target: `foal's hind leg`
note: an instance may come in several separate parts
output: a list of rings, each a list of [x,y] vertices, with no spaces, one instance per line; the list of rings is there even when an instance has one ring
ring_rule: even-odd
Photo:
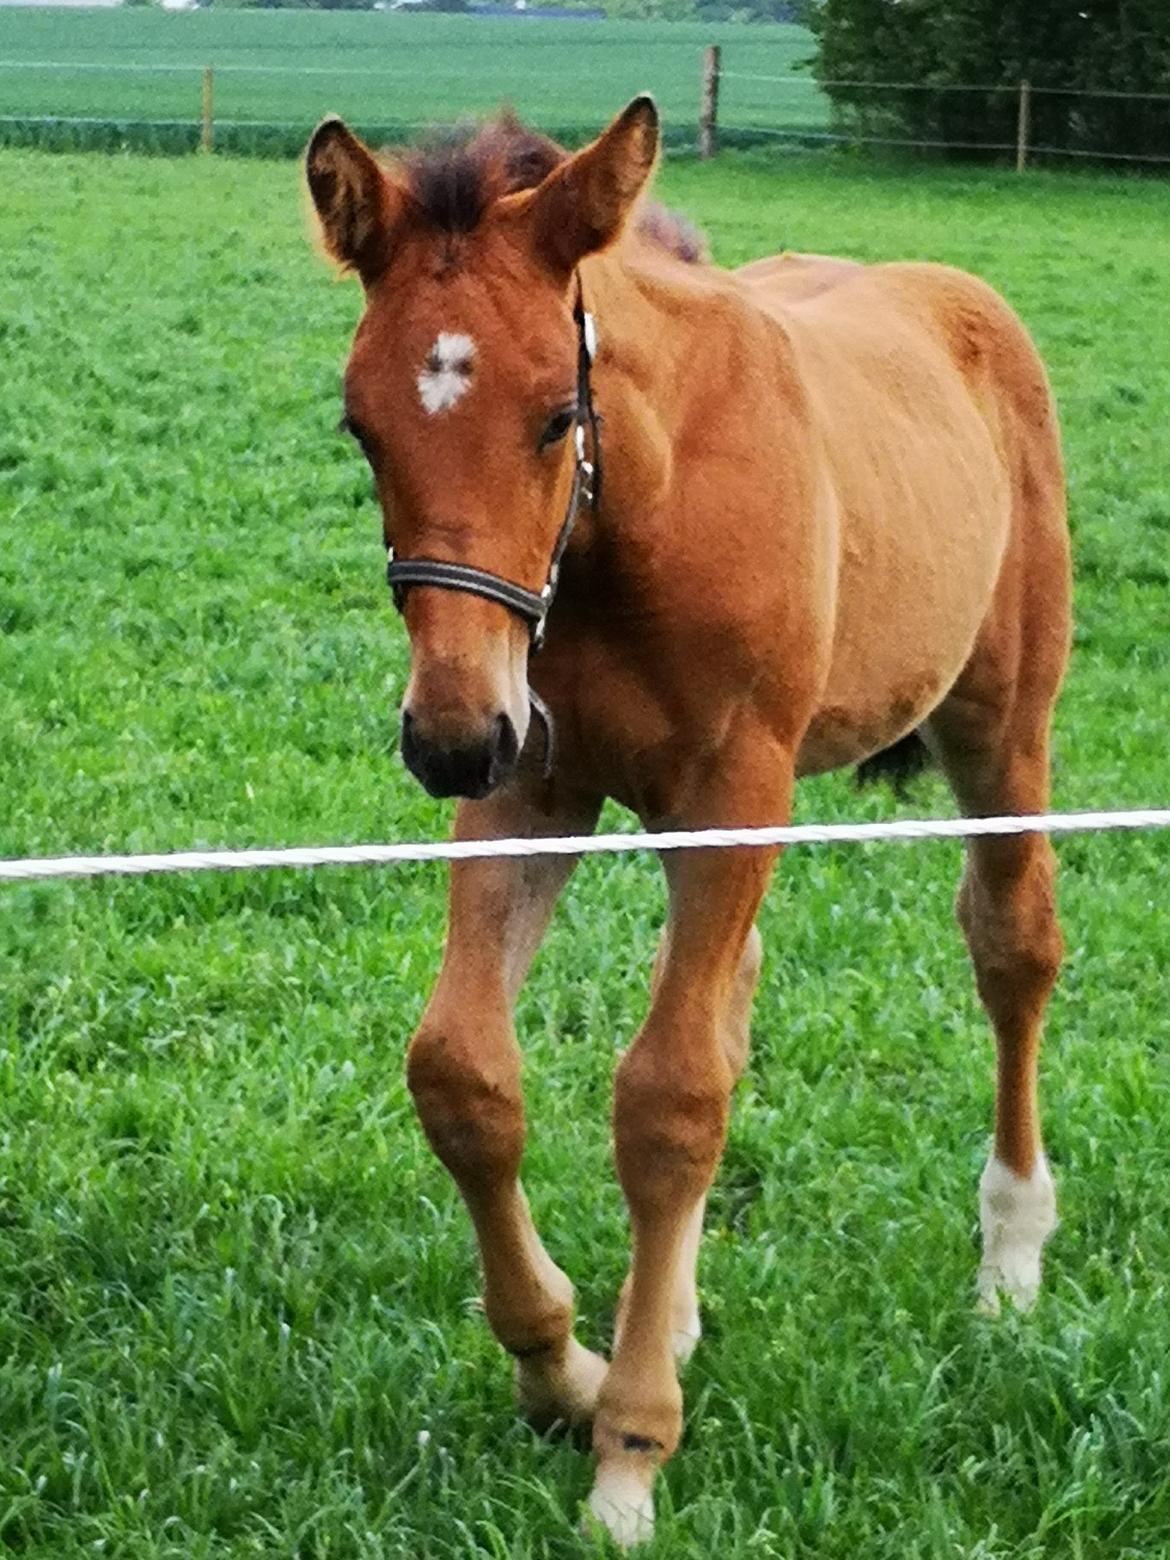
[[[1037,1104],[1037,1072],[1044,1010],[1061,966],[1062,941],[1054,906],[1055,859],[1047,840],[1038,836],[973,841],[956,908],[974,960],[978,990],[995,1028],[998,1059],[994,1149],[980,1180],[980,1201],[983,1253],[979,1276],[980,1307],[997,1314],[1001,1290],[1023,1310],[1032,1304],[1040,1287],[1042,1246],[1056,1224],[1055,1190],[1042,1147]]]
[[[697,1285],[697,1266],[706,1202],[705,1194],[692,1214],[683,1239],[674,1287],[672,1323],[672,1348],[677,1364],[686,1364],[701,1337],[701,1321]],[[747,1064],[750,1046],[750,1024],[753,999],[762,963],[762,941],[758,929],[753,925],[743,954],[722,1028],[723,1046],[734,1080],[738,1080]],[[620,1295],[615,1323],[615,1345],[620,1339],[629,1297],[630,1280],[627,1276]],[[656,992],[667,951],[669,932],[664,933],[655,961],[652,990]],[[669,855],[666,859],[666,876],[670,880],[672,865]]]
[[[979,1277],[980,1308],[996,1314],[1001,1290],[1023,1309],[1032,1303],[1039,1289],[1042,1246],[1056,1224],[1054,1187],[1043,1152],[1037,1104],[1037,1071],[1044,1011],[1059,971],[1063,947],[1055,906],[1055,858],[1046,836],[1022,836],[972,838],[955,909],[973,959],[978,990],[995,1030],[998,1060],[994,1147],[979,1184],[983,1253]],[[1043,812],[1048,802],[1048,706],[1020,700],[1009,718],[986,727],[986,707],[954,696],[930,721],[929,731],[967,816]]]
[[[524,1136],[519,1054],[510,1011],[574,861],[561,857],[474,861],[455,864],[452,871],[448,939],[441,975],[408,1054],[408,1080],[428,1139],[461,1190],[475,1226],[481,1252],[486,1316],[497,1338],[515,1358],[520,1405],[538,1422],[585,1420],[591,1415],[607,1362],[579,1345],[573,1336],[573,1289],[546,1253],[535,1231],[518,1175]],[[553,809],[538,808],[513,786],[487,802],[461,806],[456,830],[460,837],[580,833],[593,829],[598,809],[592,803],[567,801]]]

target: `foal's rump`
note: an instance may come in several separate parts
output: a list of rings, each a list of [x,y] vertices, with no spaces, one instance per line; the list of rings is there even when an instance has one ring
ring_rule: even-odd
[[[799,760],[802,774],[854,763],[899,741],[937,707],[959,677],[992,606],[1018,527],[1027,524],[1025,494],[1047,485],[1057,494],[1052,523],[1063,525],[1055,422],[1045,374],[1023,325],[992,289],[962,272],[927,264],[865,266],[815,257],[783,257],[740,273],[757,300],[786,330],[807,402],[810,434],[826,497],[815,541],[835,551],[836,594],[828,675]]]

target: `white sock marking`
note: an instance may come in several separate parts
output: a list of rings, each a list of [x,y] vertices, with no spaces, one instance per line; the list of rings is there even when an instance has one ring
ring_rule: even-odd
[[[619,1546],[626,1549],[647,1541],[654,1535],[654,1506],[652,1494],[644,1479],[630,1469],[619,1466],[599,1469],[588,1503],[588,1510],[606,1529]]]
[[[1026,1309],[1034,1302],[1040,1286],[1042,1247],[1057,1223],[1054,1185],[1044,1155],[1039,1155],[1030,1177],[1021,1177],[993,1156],[989,1159],[980,1181],[980,1210],[983,1239],[983,1259],[978,1282],[981,1308],[991,1314],[999,1313],[999,1290],[1006,1292],[1019,1309]]]
[[[476,349],[473,340],[465,334],[441,332],[430,350],[424,367],[416,381],[421,401],[429,416],[453,408],[470,388],[472,367]]]

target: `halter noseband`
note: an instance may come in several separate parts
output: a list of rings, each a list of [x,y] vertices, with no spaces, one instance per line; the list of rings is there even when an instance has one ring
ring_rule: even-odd
[[[406,592],[411,586],[420,585],[466,592],[501,605],[528,622],[531,654],[539,651],[544,643],[548,615],[557,591],[561,563],[582,500],[596,513],[600,501],[601,475],[600,419],[593,404],[590,371],[597,345],[594,317],[585,309],[579,277],[574,315],[578,342],[577,369],[577,396],[574,421],[575,469],[566,513],[553,548],[545,584],[539,593],[491,572],[467,564],[427,559],[397,560],[392,547],[388,549],[387,579],[397,611],[403,612]],[[544,702],[530,686],[529,701],[545,732],[544,777],[551,775],[555,754],[555,736],[552,716]],[[586,460],[586,427],[591,434],[593,461]]]

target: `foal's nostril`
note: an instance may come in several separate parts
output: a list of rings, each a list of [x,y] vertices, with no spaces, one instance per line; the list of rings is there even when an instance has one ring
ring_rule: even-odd
[[[442,797],[456,795],[472,798],[483,798],[511,772],[519,755],[519,739],[514,725],[506,714],[499,714],[478,739],[458,741],[453,745],[428,735],[425,719],[422,726],[404,709],[401,721],[400,754],[406,766],[432,795]]]
[[[507,713],[501,713],[497,716],[493,729],[492,769],[495,774],[508,770],[514,765],[519,755],[519,746],[517,734],[513,723]]]

